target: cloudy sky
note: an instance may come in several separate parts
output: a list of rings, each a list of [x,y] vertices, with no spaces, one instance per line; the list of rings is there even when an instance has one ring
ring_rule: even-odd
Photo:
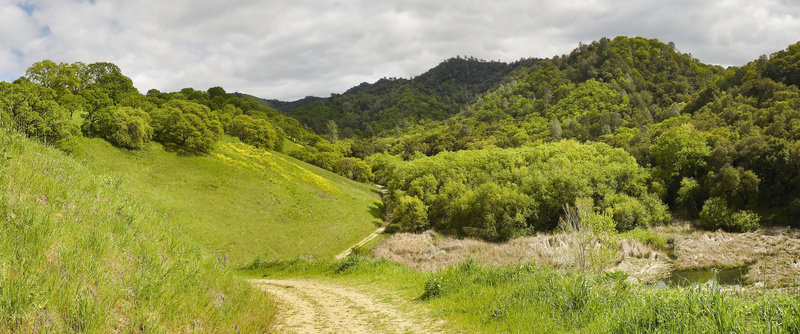
[[[355,0],[351,1],[261,0],[206,1],[202,0],[26,0],[0,0],[0,79],[9,81],[21,76],[29,65],[46,58],[59,62],[86,62],[109,61],[118,65],[143,93],[152,87],[167,92],[190,86],[201,90],[218,84],[230,92],[239,91],[269,98],[294,99],[308,95],[327,96],[365,81],[372,82],[382,77],[408,77],[417,75],[452,56],[467,55],[489,60],[513,61],[525,57],[546,57],[567,53],[580,43],[620,35],[649,37],[675,42],[677,48],[705,62],[724,65],[740,65],[763,54],[769,54],[800,40],[800,0],[671,0],[566,0],[550,1],[528,0],[506,1],[467,0]]]

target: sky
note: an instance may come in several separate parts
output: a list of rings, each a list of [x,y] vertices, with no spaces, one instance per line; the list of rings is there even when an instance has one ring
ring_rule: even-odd
[[[142,93],[151,88],[172,92],[187,87],[203,90],[216,86],[261,97],[287,100],[340,93],[362,82],[373,82],[383,77],[414,77],[453,56],[465,56],[509,62],[530,57],[544,58],[568,53],[581,42],[586,43],[605,37],[642,36],[675,43],[677,48],[704,62],[726,66],[738,65],[782,49],[800,39],[800,0],[668,0],[570,0],[550,1],[528,0],[395,0],[312,1],[254,0],[206,1],[200,0],[0,0],[0,80],[11,81],[24,74],[26,67],[44,59],[67,63],[108,61],[117,64]]]

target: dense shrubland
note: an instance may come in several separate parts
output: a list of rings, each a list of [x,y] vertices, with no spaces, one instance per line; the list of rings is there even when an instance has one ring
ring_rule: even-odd
[[[557,226],[566,206],[575,205],[575,198],[590,198],[595,204],[596,212],[611,214],[617,229],[623,231],[669,221],[669,213],[658,197],[649,190],[651,185],[649,173],[624,151],[601,143],[583,144],[573,141],[562,142],[515,149],[488,149],[441,153],[435,156],[404,161],[389,155],[376,155],[369,159],[377,171],[377,179],[386,184],[392,195],[396,224],[403,230],[421,231],[429,228],[493,240],[502,240],[520,234],[551,230]]]

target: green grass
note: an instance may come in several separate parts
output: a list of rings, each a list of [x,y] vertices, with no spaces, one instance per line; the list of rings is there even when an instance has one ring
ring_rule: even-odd
[[[668,248],[668,238],[653,231],[641,228],[637,228],[620,234],[619,235],[624,238],[630,238],[641,242],[644,244],[650,245],[659,249],[664,250]]]
[[[98,174],[104,174],[120,180],[125,188],[169,214],[171,221],[196,240],[231,263],[239,264],[251,261],[255,258],[274,259],[310,256],[325,257],[334,255],[360,240],[380,225],[380,197],[376,189],[370,185],[358,183],[276,152],[260,150],[241,143],[230,137],[224,137],[209,156],[183,156],[164,150],[160,144],[153,143],[142,151],[129,151],[116,148],[102,140],[79,138],[70,150],[79,159],[84,161]]]
[[[382,291],[387,291],[427,309],[430,315],[444,321],[450,332],[481,333],[548,333],[569,332],[592,333],[797,333],[800,329],[800,297],[774,293],[749,298],[735,297],[713,287],[663,288],[629,285],[623,281],[623,276],[613,274],[599,275],[567,272],[533,264],[495,268],[482,266],[470,260],[459,265],[431,274],[421,273],[384,260],[375,260],[357,256],[352,256],[340,261],[303,259],[254,263],[241,271],[251,277],[331,279],[347,284],[371,285]]]
[[[231,274],[222,261],[204,252],[198,244],[179,232],[165,214],[127,194],[127,189],[116,179],[99,175],[68,155],[0,128],[0,332],[89,332],[93,333],[130,332],[174,333],[179,332],[262,332],[268,330],[276,309],[270,300]]]

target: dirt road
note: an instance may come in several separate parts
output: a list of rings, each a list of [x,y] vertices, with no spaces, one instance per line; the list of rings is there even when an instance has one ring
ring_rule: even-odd
[[[282,333],[434,333],[431,323],[420,314],[412,314],[400,310],[397,301],[382,300],[370,294],[348,286],[322,281],[299,279],[256,279],[249,282],[275,296],[281,307],[278,316],[279,322],[277,330]]]

